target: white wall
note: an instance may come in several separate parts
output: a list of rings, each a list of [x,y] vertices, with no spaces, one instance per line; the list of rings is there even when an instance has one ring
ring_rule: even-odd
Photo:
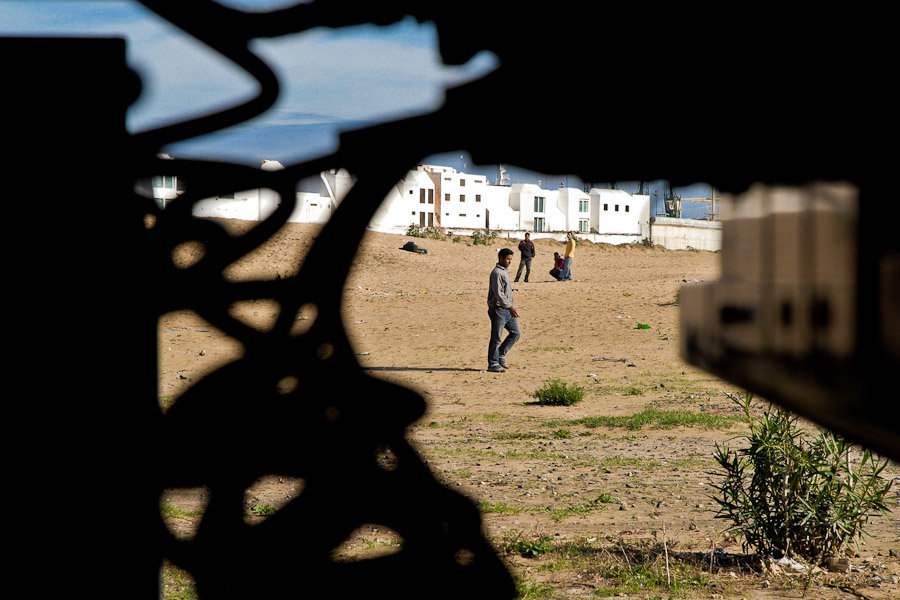
[[[616,234],[627,233],[641,236],[645,239],[649,237],[649,222],[650,200],[649,196],[643,195],[632,195],[620,190],[592,188],[590,192],[591,204],[592,230],[600,234]]]
[[[543,218],[542,231],[567,231],[567,217],[559,203],[559,190],[546,190],[534,184],[514,184],[508,188],[510,197],[509,205],[515,210],[519,210],[519,222],[516,228],[526,231],[535,232],[535,218]],[[535,198],[543,198],[543,212],[535,212]]]
[[[653,243],[673,250],[681,250],[690,249],[716,251],[720,250],[722,246],[722,221],[709,221],[663,217],[656,217],[651,225],[651,231],[650,238]]]
[[[429,214],[434,214],[435,207],[434,192],[434,183],[429,175],[420,169],[407,172],[406,177],[395,185],[383,200],[370,222],[369,228],[376,231],[389,232],[406,231],[410,224],[420,224],[420,213],[425,213],[425,222],[427,227]],[[424,198],[425,202],[420,201]]]
[[[588,221],[585,234],[593,230],[592,223],[593,221],[590,209],[591,200],[591,196],[576,188],[559,188],[557,195],[557,205],[563,214],[564,224],[562,228],[566,231],[580,231],[579,223],[582,218]],[[587,201],[589,206],[587,211],[583,213],[579,212],[580,201]]]
[[[447,228],[462,228],[473,229],[486,228],[486,197],[488,184],[485,176],[457,172],[450,168],[442,168],[434,174],[440,179],[440,226]]]
[[[520,229],[520,211],[513,208],[510,204],[510,186],[502,185],[488,185],[486,189],[486,215],[488,218],[488,229],[499,230],[513,230]]]
[[[194,205],[192,213],[194,216],[201,217],[233,219],[256,221],[260,220],[260,189],[252,189],[233,193],[233,197],[217,197],[201,200]]]

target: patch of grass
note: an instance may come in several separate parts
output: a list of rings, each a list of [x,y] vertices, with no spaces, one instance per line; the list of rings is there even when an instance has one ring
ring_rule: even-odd
[[[161,510],[163,518],[191,518],[203,515],[203,511],[189,511],[178,508],[170,504],[166,503]]]
[[[493,503],[482,501],[479,505],[480,511],[483,513],[492,513],[504,515],[514,515],[519,514],[524,510],[520,507],[512,506],[505,503]]]
[[[517,593],[516,600],[528,600],[548,598],[553,598],[555,594],[555,590],[553,587],[543,584],[518,582],[516,588]]]
[[[551,352],[555,351],[566,352],[574,351],[574,347],[568,346],[569,347],[561,346],[541,346],[539,347],[523,348],[522,351],[527,352],[537,352],[542,351]]]
[[[247,507],[247,513],[251,516],[259,516],[266,517],[275,514],[276,510],[273,504],[267,503],[261,503],[259,497],[254,497]]]
[[[657,429],[668,429],[676,427],[694,427],[711,430],[718,429],[729,429],[741,419],[737,416],[726,416],[680,410],[665,410],[649,407],[639,412],[628,415],[583,417],[579,419],[567,420],[553,420],[544,425],[557,427],[561,425],[580,425],[590,428],[594,428],[603,426],[639,430],[645,427],[651,427]]]
[[[602,503],[607,503],[616,504],[620,503],[620,498],[614,497],[607,493],[603,492],[597,497],[596,501]]]
[[[515,553],[527,558],[534,558],[540,555],[551,552],[553,548],[552,543],[552,537],[545,536],[535,541],[523,540],[517,540],[509,543],[506,548],[508,552]]]
[[[542,434],[531,432],[523,433],[525,432],[501,432],[494,435],[494,439],[501,440],[519,440],[542,439],[546,438],[547,436]]]
[[[160,583],[162,600],[195,600],[199,597],[196,589],[196,585],[192,576],[187,572],[165,561],[162,566]]]
[[[585,393],[585,389],[575,384],[568,384],[558,378],[554,378],[546,383],[531,395],[538,399],[538,404],[545,405],[558,405],[569,406],[578,403],[584,398]]]

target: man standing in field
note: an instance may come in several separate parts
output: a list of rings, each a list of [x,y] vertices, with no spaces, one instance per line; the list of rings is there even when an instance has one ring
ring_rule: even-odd
[[[488,300],[488,312],[491,322],[491,330],[488,357],[488,372],[501,373],[510,366],[505,362],[507,353],[520,337],[520,331],[517,320],[518,312],[514,306],[511,283],[508,268],[512,261],[513,251],[507,247],[498,252],[498,262],[490,274]],[[506,338],[501,342],[501,337],[504,327],[509,332]]]
[[[530,233],[525,233],[525,239],[518,244],[518,248],[520,251],[520,261],[514,282],[518,282],[521,276],[524,266],[525,270],[525,276],[524,281],[528,283],[531,270],[532,260],[535,255],[535,248],[534,244],[530,239]]]
[[[560,280],[572,280],[572,272],[571,267],[574,260],[574,255],[576,243],[574,235],[571,231],[567,233],[567,241],[564,255],[565,265],[564,275]]]

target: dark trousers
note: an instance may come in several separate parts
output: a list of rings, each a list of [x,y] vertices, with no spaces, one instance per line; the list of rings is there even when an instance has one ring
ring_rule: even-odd
[[[488,360],[489,366],[498,365],[500,357],[505,357],[507,353],[520,337],[520,330],[516,318],[512,317],[509,310],[496,307],[491,307],[488,312],[491,322],[491,332],[489,345]],[[501,336],[504,328],[509,332],[506,338],[501,343]]]
[[[532,259],[531,257],[525,258],[521,258],[515,278],[515,281],[518,281],[523,271],[523,266],[526,270],[525,275],[525,281],[528,281],[531,269]]]

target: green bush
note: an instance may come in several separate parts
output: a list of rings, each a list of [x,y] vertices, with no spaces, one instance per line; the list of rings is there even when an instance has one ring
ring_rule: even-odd
[[[552,379],[532,394],[537,399],[539,404],[544,405],[571,405],[575,404],[583,399],[585,392],[584,388],[574,384],[569,385],[559,379]]]
[[[887,512],[885,497],[893,483],[880,476],[888,461],[879,459],[867,450],[854,449],[852,444],[828,432],[822,431],[815,436],[800,429],[796,416],[781,408],[771,407],[755,418],[751,413],[752,393],[742,398],[726,394],[742,408],[750,431],[746,438],[748,447],[735,451],[717,444],[714,458],[720,469],[721,482],[712,484],[717,493],[712,497],[719,505],[716,517],[731,521],[730,530],[742,538],[745,550],[749,547],[761,555],[797,557],[817,563],[830,556],[836,556],[849,544],[865,534],[865,525],[871,515]]]
[[[447,235],[439,228],[431,226],[429,227],[422,227],[413,223],[408,228],[406,232],[406,236],[440,240],[446,239]]]
[[[473,243],[476,245],[488,245],[492,244],[494,239],[496,238],[498,234],[496,231],[492,231],[488,229],[478,230],[472,232]]]

